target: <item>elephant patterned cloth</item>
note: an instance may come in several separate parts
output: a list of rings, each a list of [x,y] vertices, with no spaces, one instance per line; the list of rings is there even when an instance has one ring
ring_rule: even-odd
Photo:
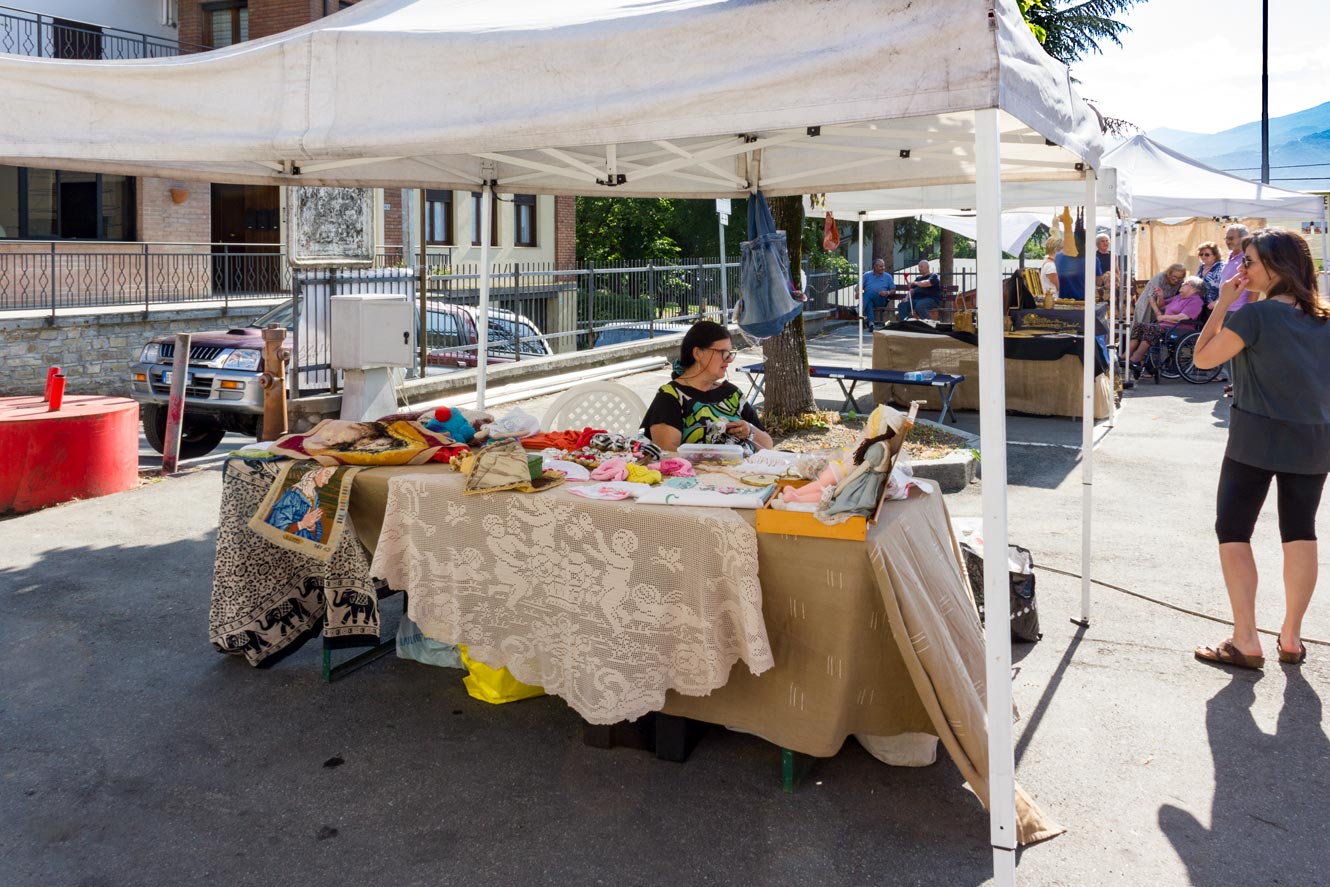
[[[326,562],[263,540],[248,524],[286,464],[228,459],[224,469],[213,592],[210,611],[210,641],[219,652],[244,656],[252,666],[270,665],[321,631],[329,643],[336,646],[367,646],[379,643],[380,626],[378,600],[382,590],[369,578],[369,557],[349,523]]]

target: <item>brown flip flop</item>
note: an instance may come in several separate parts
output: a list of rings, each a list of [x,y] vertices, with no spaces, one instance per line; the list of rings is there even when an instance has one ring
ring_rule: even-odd
[[[1265,661],[1264,656],[1253,655],[1249,656],[1242,653],[1236,648],[1230,640],[1226,640],[1215,648],[1209,647],[1197,647],[1194,652],[1195,658],[1200,661],[1256,670],[1262,669]]]
[[[1299,665],[1305,661],[1307,655],[1307,651],[1305,645],[1300,643],[1300,651],[1296,653],[1288,652],[1282,647],[1282,636],[1277,636],[1277,648],[1279,661],[1286,664]]]

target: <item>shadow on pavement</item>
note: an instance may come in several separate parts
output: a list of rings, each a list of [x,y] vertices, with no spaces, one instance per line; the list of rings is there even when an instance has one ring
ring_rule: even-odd
[[[581,721],[560,699],[547,697],[496,707],[469,699],[459,673],[387,657],[330,685],[320,678],[318,644],[309,644],[267,671],[212,651],[206,632],[215,533],[161,543],[50,547],[30,564],[0,570],[0,672],[6,676],[0,712],[6,773],[0,785],[0,847],[7,884],[192,884],[224,879],[229,887],[273,884],[273,860],[300,861],[300,883],[557,884],[814,884],[856,887],[890,876],[892,884],[980,885],[992,875],[987,815],[947,758],[921,769],[886,767],[849,740],[838,756],[818,762],[795,795],[781,792],[779,749],[755,737],[714,728],[682,766],[628,749],[599,750],[581,743]]]
[[[1159,825],[1186,866],[1193,884],[1202,887],[1263,883],[1292,884],[1326,883],[1328,859],[1326,828],[1327,766],[1330,762],[1330,744],[1322,725],[1322,701],[1297,667],[1283,667],[1286,685],[1274,735],[1264,733],[1252,714],[1257,682],[1275,677],[1252,673],[1238,673],[1207,702],[1206,725],[1215,773],[1215,786],[1208,827],[1190,812],[1168,803],[1159,808]]]

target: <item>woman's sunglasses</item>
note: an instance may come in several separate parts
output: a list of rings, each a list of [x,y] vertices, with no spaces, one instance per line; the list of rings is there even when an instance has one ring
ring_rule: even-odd
[[[1244,256],[1241,261],[1242,267],[1245,268],[1250,268],[1257,260]]]
[[[732,361],[737,357],[738,351],[732,349],[728,350],[712,348],[706,348],[705,350],[711,351],[720,355],[723,361]]]

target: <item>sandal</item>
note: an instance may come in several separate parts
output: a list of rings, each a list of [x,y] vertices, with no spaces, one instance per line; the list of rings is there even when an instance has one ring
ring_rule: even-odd
[[[1279,661],[1286,664],[1299,665],[1305,661],[1307,655],[1307,651],[1305,645],[1300,643],[1300,651],[1296,653],[1288,652],[1282,647],[1282,636],[1277,636],[1277,648]]]
[[[1250,669],[1263,669],[1265,658],[1261,655],[1246,655],[1240,652],[1233,644],[1231,640],[1226,640],[1214,648],[1208,647],[1197,647],[1194,652],[1195,658],[1200,661]]]

